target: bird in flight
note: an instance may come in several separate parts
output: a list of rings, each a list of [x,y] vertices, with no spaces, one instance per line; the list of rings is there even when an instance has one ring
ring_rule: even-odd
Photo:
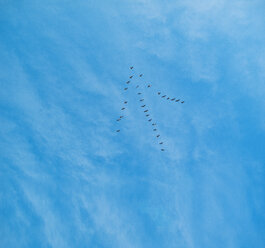
[[[171,101],[173,101],[177,98],[172,98]]]
[[[130,82],[131,81],[127,81],[126,84],[129,84]]]
[[[183,104],[184,102],[185,101],[180,102]]]
[[[134,78],[133,77],[133,76],[134,75],[130,76],[130,79]]]
[[[149,122],[153,120],[151,119],[148,120]]]
[[[162,142],[159,143],[160,145],[164,143]]]
[[[116,132],[120,132],[120,130],[116,130]]]
[[[159,138],[161,136],[159,134],[155,137]]]
[[[165,95],[163,96],[161,97],[164,98],[167,96]]]
[[[133,69],[133,66],[131,66],[130,69]]]
[[[139,95],[143,94],[139,92],[138,95]]]
[[[139,77],[142,77],[143,75],[144,74],[140,74]]]
[[[146,117],[150,116],[151,115],[147,114]]]
[[[122,119],[118,119],[115,121],[120,121]]]
[[[127,104],[129,102],[125,101],[124,100],[124,104]]]
[[[140,107],[145,107],[147,105],[143,105]]]
[[[146,86],[149,88],[152,86],[150,85]]]
[[[169,100],[171,98],[169,97],[166,99]]]
[[[140,99],[140,101],[144,101],[144,99]]]
[[[127,87],[123,89],[125,90],[129,89],[127,88]]]
[[[145,113],[149,111],[147,110],[144,111]]]
[[[120,116],[120,119],[124,117],[125,116]]]
[[[161,151],[164,151],[164,149],[161,149]]]
[[[156,124],[157,123],[153,123],[152,126],[155,126]]]
[[[181,99],[179,99],[174,102],[177,102]]]
[[[157,129],[153,129],[153,131],[157,131]]]
[[[124,107],[120,110],[124,110],[125,108]]]

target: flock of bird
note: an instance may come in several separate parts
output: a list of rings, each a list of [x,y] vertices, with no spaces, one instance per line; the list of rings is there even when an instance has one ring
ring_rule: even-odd
[[[142,92],[138,90],[137,94],[140,98],[139,101],[141,104],[140,108],[141,107],[142,108],[146,118],[149,123],[150,121],[153,131],[154,133],[155,131],[155,135],[158,140],[158,143],[161,147],[161,151],[165,151],[165,149],[163,146],[164,142],[162,141],[161,140],[160,135],[158,131],[157,125],[153,120],[153,118],[152,118],[144,98],[143,97],[142,98],[143,94]],[[178,102],[182,104],[184,103],[184,101],[180,99],[175,98],[177,97],[172,98],[168,96],[163,94],[159,91],[157,93],[158,97],[159,96],[163,99],[169,100],[172,102]],[[124,91],[126,91],[130,88],[132,88],[135,82],[132,82],[133,77],[135,77],[135,75],[131,75],[126,83],[126,88],[125,86]],[[123,103],[124,104],[120,111],[124,112],[125,111],[128,103],[128,100],[124,100]],[[122,113],[117,120],[116,118],[117,123],[118,122],[120,122],[123,118],[124,120],[124,116]],[[135,85],[136,90],[137,89],[143,85]],[[152,85],[151,84],[147,84],[147,86],[145,86],[149,89]],[[131,66],[130,68],[133,72],[134,68],[135,67]],[[122,130],[118,129],[115,131],[118,133]],[[143,74],[139,74],[139,77],[142,78],[143,76]]]

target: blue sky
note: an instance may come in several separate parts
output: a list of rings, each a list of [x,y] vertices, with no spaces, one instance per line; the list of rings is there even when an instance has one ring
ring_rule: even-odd
[[[265,247],[265,151],[265,2],[261,0],[212,0],[160,1],[156,0],[68,1],[36,1],[28,0],[17,2],[3,0],[0,4],[0,162],[0,247],[71,247],[134,248],[143,247],[190,248],[221,247],[234,248]],[[136,74],[143,73],[142,83],[149,82],[153,85],[150,90],[142,89],[151,113],[158,126],[166,151],[161,152],[151,129],[139,107],[134,90],[123,91],[124,83],[129,79],[131,64],[135,67]],[[174,104],[160,99],[156,94],[157,90],[185,100],[185,104]],[[124,99],[129,100],[125,118],[120,124],[115,123]],[[114,131],[118,127],[122,130],[118,135]]]

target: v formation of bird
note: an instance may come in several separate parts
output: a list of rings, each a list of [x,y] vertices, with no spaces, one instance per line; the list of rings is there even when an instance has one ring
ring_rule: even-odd
[[[146,100],[142,97],[142,92],[141,92],[138,90],[136,94],[140,97],[139,102],[141,103],[140,107],[142,108],[144,113],[147,118],[147,121],[151,123],[152,129],[155,134],[155,136],[158,140],[158,143],[160,146],[161,151],[165,151],[165,149],[163,146],[164,142],[162,141],[161,140],[160,135],[158,131],[157,124],[154,122],[151,121],[153,120],[150,115],[149,109],[146,108],[147,106],[144,101]],[[184,104],[184,101],[175,97],[172,98],[166,95],[163,95],[161,91],[158,91],[157,94],[162,99],[170,100],[172,102]],[[131,75],[126,83],[126,88],[125,86],[124,91],[127,91],[129,88],[129,86],[133,87],[132,78],[136,75]],[[128,102],[127,100],[124,100],[123,104],[124,104],[120,111],[124,112],[126,110],[126,106]],[[124,115],[121,115],[116,121],[118,122],[122,120],[124,117]],[[149,90],[150,89],[152,85],[151,84],[147,84],[147,86],[144,85],[145,88],[146,86]],[[133,72],[134,68],[135,67],[131,66],[130,68]],[[115,131],[118,133],[122,130],[118,129]],[[143,76],[143,74],[139,74],[139,77],[142,78]],[[134,87],[137,89],[139,88],[139,84]]]

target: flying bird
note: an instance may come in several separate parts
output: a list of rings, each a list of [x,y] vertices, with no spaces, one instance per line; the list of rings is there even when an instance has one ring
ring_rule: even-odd
[[[147,105],[143,105],[140,107],[145,107]]]
[[[153,123],[152,126],[155,126],[156,124],[157,123]]]
[[[116,130],[116,132],[120,132],[120,130]]]
[[[172,98],[171,101],[173,101],[177,98]]]
[[[152,85],[148,85],[148,88],[152,87],[150,86]]]
[[[144,101],[144,99],[139,100],[142,101]]]
[[[120,110],[124,110],[125,108],[124,107]]]
[[[134,77],[132,76],[134,75],[130,76],[130,79]]]
[[[151,119],[148,120],[149,122],[153,120]]]
[[[150,115],[148,114],[145,116],[148,117]]]
[[[124,88],[124,90],[127,90],[129,88]]]
[[[142,77],[143,75],[144,74],[140,74],[139,77]]]
[[[120,118],[123,118],[125,116],[120,116]]]
[[[164,149],[161,149],[161,151],[164,151]]]
[[[124,101],[124,104],[127,104],[127,101]]]
[[[118,119],[115,121],[120,121],[122,119]]]
[[[138,95],[139,95],[143,94],[139,92]]]
[[[133,69],[135,67],[131,66],[130,69]]]
[[[163,98],[167,96],[165,95],[163,96],[161,97]]]
[[[148,112],[148,110],[143,111],[146,112]]]
[[[159,143],[160,145],[164,143],[162,142]]]
[[[185,101],[180,102],[183,104],[184,102]]]
[[[161,136],[159,134],[155,137],[159,138]]]
[[[166,99],[169,100],[171,98],[169,97]]]
[[[153,129],[153,131],[157,131],[157,129]]]
[[[177,102],[181,99],[179,99],[174,102]]]
[[[126,84],[129,84],[130,82],[131,81],[127,81]]]
[[[158,95],[162,94],[160,93],[162,92],[158,92]]]

